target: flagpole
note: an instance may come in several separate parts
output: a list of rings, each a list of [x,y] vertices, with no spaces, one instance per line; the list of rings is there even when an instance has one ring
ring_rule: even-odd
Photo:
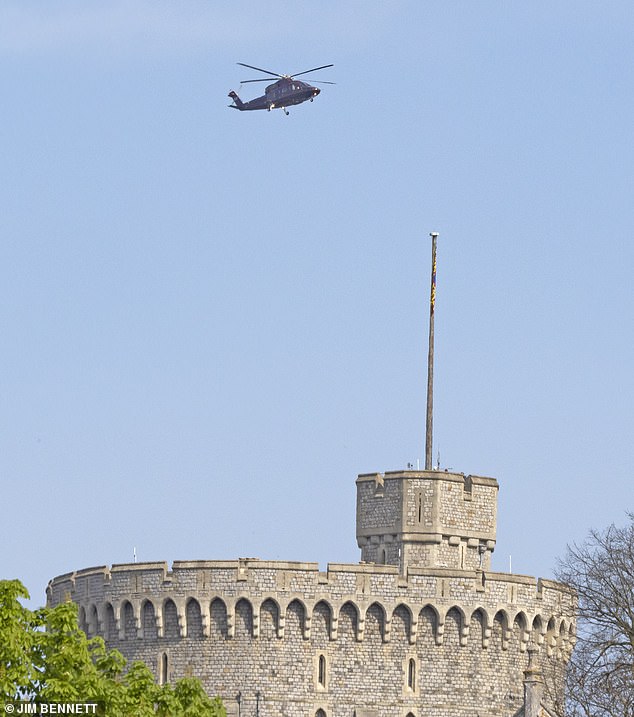
[[[433,374],[434,352],[434,314],[436,290],[436,251],[438,232],[431,232],[430,235],[432,239],[432,261],[430,303],[429,338],[428,365],[427,396],[426,426],[425,463],[425,470],[432,470],[433,428]]]

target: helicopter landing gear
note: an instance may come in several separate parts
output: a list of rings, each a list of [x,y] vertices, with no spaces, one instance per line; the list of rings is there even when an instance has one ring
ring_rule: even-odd
[[[286,116],[290,116],[288,115],[290,114],[288,110],[284,107],[285,108],[282,108]]]

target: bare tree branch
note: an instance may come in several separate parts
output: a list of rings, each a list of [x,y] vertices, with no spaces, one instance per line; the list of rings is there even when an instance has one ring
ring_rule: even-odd
[[[579,602],[576,646],[569,664],[566,681],[567,714],[571,717],[634,717],[634,514],[628,514],[629,523],[623,528],[612,525],[603,531],[592,530],[584,543],[569,545],[565,557],[558,562],[557,578],[576,589]]]

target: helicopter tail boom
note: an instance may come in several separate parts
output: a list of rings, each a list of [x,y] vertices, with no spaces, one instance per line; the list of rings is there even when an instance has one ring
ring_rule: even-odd
[[[241,110],[244,108],[244,104],[235,91],[231,90],[228,95],[228,96],[232,98],[233,104],[228,106]]]

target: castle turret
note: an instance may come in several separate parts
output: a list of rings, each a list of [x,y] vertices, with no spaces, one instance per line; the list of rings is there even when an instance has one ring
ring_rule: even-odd
[[[441,567],[474,570],[490,570],[490,557],[496,542],[496,518],[498,483],[492,478],[433,470],[418,471],[409,470],[372,474],[364,474],[357,477],[357,540],[363,562],[397,565],[404,575],[409,567]]]
[[[498,484],[495,479],[432,469],[434,318],[436,291],[436,245],[438,233],[432,231],[432,260],[430,304],[425,461],[425,470],[412,470],[360,475],[357,479],[357,541],[362,553],[361,562],[396,565],[404,576],[410,568],[446,568],[462,570],[489,570],[496,539],[496,517]]]

